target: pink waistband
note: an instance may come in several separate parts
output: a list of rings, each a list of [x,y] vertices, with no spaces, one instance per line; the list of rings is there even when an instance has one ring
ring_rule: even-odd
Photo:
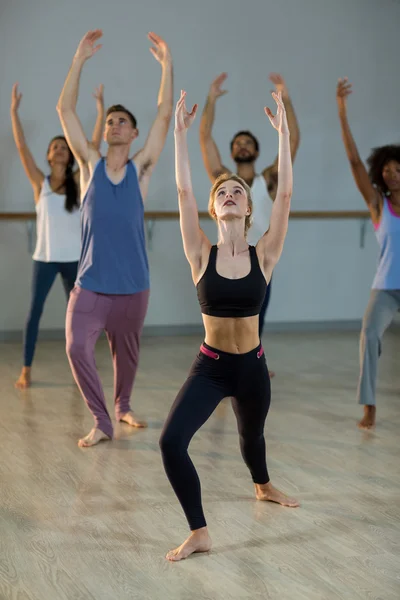
[[[214,352],[206,347],[202,344],[201,343],[200,350],[201,352],[209,357],[214,359],[217,360],[221,357],[218,353]],[[257,353],[257,358],[259,358],[264,354],[264,350],[262,345]]]

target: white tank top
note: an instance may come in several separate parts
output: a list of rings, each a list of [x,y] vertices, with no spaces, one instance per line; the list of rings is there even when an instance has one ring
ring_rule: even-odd
[[[253,203],[253,222],[247,234],[247,240],[250,245],[256,245],[260,239],[269,228],[270,217],[273,203],[268,193],[266,181],[262,174],[255,176],[251,188]]]
[[[37,219],[36,223],[37,235],[36,247],[33,256],[34,260],[45,262],[74,262],[79,260],[81,244],[80,221],[80,212],[79,208],[75,208],[72,213],[66,211],[65,206],[66,195],[54,193],[50,186],[48,177],[45,177],[36,207]]]

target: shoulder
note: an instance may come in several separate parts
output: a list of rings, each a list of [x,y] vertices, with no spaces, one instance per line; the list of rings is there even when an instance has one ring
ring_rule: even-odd
[[[99,151],[93,143],[94,142],[88,142],[88,165],[92,166],[90,165],[96,164],[101,157],[101,155]]]
[[[273,165],[271,165],[263,170],[262,175],[268,187],[271,183],[277,182],[278,176],[278,170],[277,166]]]
[[[131,161],[137,172],[138,178],[140,180],[147,174],[149,173],[153,165],[151,158],[144,153],[143,149],[141,149],[132,157]]]
[[[41,196],[43,196],[48,195],[51,191],[49,181],[49,177],[43,174],[43,177],[32,185],[34,193],[35,200],[36,204],[39,200]]]
[[[386,201],[387,203],[387,198],[377,190],[374,198],[371,202],[369,206],[369,210],[371,215],[372,223],[379,223]]]
[[[95,147],[92,143],[89,143],[88,152],[88,160],[80,165],[80,181],[85,183],[92,176],[102,159],[102,157],[100,153]]]
[[[272,199],[276,198],[275,197],[278,183],[278,169],[276,165],[271,165],[262,171],[262,176],[265,182],[267,190]]]

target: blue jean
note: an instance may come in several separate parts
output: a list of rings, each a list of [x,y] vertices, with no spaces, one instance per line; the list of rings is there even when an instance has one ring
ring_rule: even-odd
[[[58,274],[60,273],[68,303],[70,293],[74,286],[77,274],[78,261],[64,263],[35,261],[34,259],[33,266],[32,292],[30,309],[24,332],[24,367],[30,367],[33,361],[39,328],[39,324],[42,314],[45,302],[52,286]]]
[[[358,404],[374,406],[376,403],[376,399],[375,395],[376,389],[378,362],[382,349],[382,339],[385,332],[392,322],[395,316],[396,312],[400,311],[400,290],[389,290],[371,289],[370,298],[363,318],[362,329],[360,339],[360,373],[358,385]]]
[[[267,287],[266,292],[259,316],[259,332],[260,340],[263,333],[264,326],[264,322],[266,314],[270,299],[270,295],[272,282],[272,277]]]

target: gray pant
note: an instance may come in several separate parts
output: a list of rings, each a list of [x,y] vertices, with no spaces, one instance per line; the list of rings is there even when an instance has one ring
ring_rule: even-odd
[[[376,405],[375,397],[378,359],[381,353],[381,341],[384,333],[393,320],[396,312],[400,310],[400,290],[384,290],[372,289],[368,305],[364,315],[360,340],[360,374],[358,388],[358,403],[364,405]]]

